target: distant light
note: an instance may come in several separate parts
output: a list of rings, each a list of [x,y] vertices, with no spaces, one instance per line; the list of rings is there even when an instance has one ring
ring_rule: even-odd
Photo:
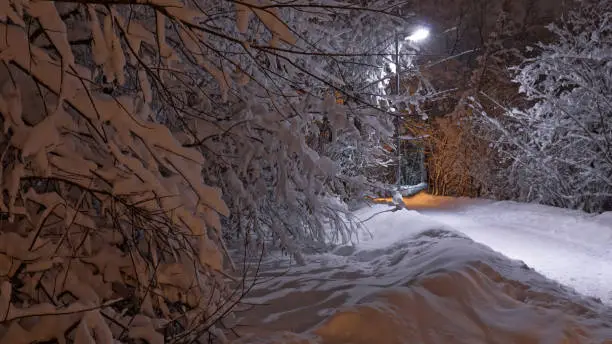
[[[393,112],[397,111],[397,109],[393,107],[392,108],[391,106],[390,111]]]
[[[416,42],[422,41],[428,38],[430,33],[428,29],[426,28],[418,28],[417,30],[413,32],[410,36],[406,37],[406,40],[408,40]]]

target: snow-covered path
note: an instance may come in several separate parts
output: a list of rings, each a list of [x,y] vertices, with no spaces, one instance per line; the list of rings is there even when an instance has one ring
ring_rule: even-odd
[[[441,209],[427,207],[419,209],[419,199],[412,201],[407,199],[407,205],[417,209],[420,213],[463,233],[475,241],[486,245],[510,258],[522,261],[543,275],[573,288],[581,294],[598,298],[608,304],[612,304],[612,220],[608,215],[592,216],[579,212],[531,204],[524,204],[512,202],[476,202],[472,204],[468,201],[458,201],[456,207],[448,207]]]
[[[359,240],[325,253],[306,255],[304,266],[295,266],[288,257],[267,257],[259,266],[253,289],[244,300],[244,308],[238,312],[242,338],[237,343],[383,344],[504,343],[549,343],[612,344],[612,214],[594,216],[580,212],[530,204],[435,197],[422,193],[404,200],[409,210],[391,212],[389,205],[379,204],[357,210],[354,215],[363,222]]]

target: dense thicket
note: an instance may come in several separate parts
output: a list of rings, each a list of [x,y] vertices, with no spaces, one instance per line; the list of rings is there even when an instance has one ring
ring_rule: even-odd
[[[498,105],[505,110],[502,117],[492,117],[485,110],[478,130],[491,141],[497,151],[502,169],[498,170],[497,178],[507,180],[507,193],[514,199],[525,201],[534,201],[563,207],[597,211],[610,210],[612,206],[612,130],[610,126],[612,117],[612,10],[609,1],[583,2],[579,9],[571,12],[559,23],[548,26],[555,38],[552,43],[534,45],[532,56],[511,70],[516,73],[514,79],[529,104],[519,108],[506,108],[502,102]]]
[[[274,244],[298,255],[304,246],[350,240],[355,228],[344,200],[375,186],[367,172],[388,162],[383,145],[392,134],[389,100],[380,84],[396,27],[405,24],[392,1],[372,1],[363,6],[338,2],[298,2],[174,0],[42,1],[13,0],[0,2],[0,174],[2,178],[0,205],[0,343],[25,343],[50,341],[83,343],[144,340],[150,343],[190,343],[208,333],[222,339],[221,321],[248,286],[241,282],[236,289],[227,286],[224,269],[234,269],[228,246],[255,241],[259,250]],[[334,90],[346,101],[338,103]]]

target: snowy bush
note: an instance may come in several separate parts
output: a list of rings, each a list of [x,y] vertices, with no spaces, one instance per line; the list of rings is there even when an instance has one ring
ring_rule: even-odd
[[[515,69],[517,74],[515,79],[531,106],[523,110],[510,108],[501,119],[484,116],[487,127],[495,133],[492,137],[502,159],[499,163],[508,167],[505,173],[509,184],[515,189],[514,197],[526,201],[535,201],[565,207],[594,211],[609,210],[612,205],[612,154],[611,149],[612,131],[610,127],[612,100],[612,11],[608,1],[584,2],[580,9],[569,14],[564,22],[548,27],[557,38],[555,43],[537,45],[537,56],[527,59]]]
[[[331,1],[282,4],[254,1],[155,0],[138,2],[121,0],[64,2],[13,0],[0,2],[0,175],[2,180],[0,202],[0,343],[24,343],[49,341],[82,343],[107,342],[190,343],[209,332],[222,340],[221,321],[248,288],[229,289],[225,268],[235,269],[227,247],[254,237],[261,242],[269,240],[297,254],[305,244],[349,240],[354,229],[337,183],[343,180],[353,190],[363,190],[371,184],[365,175],[369,165],[385,161],[381,147],[391,134],[390,118],[379,105],[387,96],[372,81],[379,77],[394,26],[402,24],[401,18],[385,14],[395,8],[386,1],[373,1],[365,8]],[[328,120],[332,143],[322,150],[307,144],[308,138],[320,136],[320,122]],[[349,101],[339,105],[333,94],[334,89]]]

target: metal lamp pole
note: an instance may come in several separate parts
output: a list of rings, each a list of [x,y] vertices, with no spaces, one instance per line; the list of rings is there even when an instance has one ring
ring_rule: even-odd
[[[396,104],[397,117],[396,118],[397,146],[398,154],[398,164],[397,179],[398,191],[401,184],[402,178],[402,169],[401,165],[402,161],[401,148],[401,134],[400,130],[401,126],[401,119],[399,115],[399,109]],[[400,74],[401,66],[400,68],[399,36],[396,30],[395,37],[395,48],[396,54],[395,58],[396,68],[396,94],[399,99],[400,91]]]

